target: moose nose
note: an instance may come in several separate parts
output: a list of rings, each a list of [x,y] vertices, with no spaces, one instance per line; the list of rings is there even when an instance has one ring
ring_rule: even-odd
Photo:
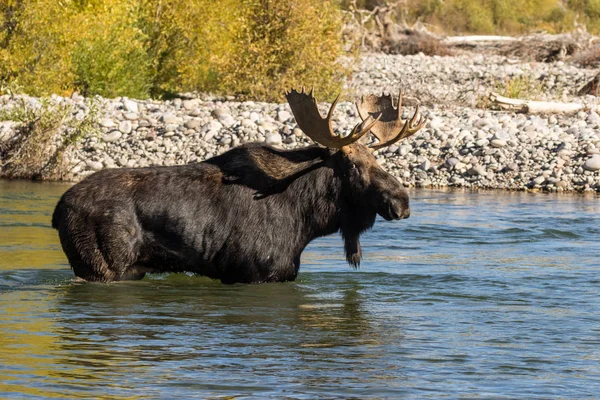
[[[406,208],[403,212],[401,218],[404,219],[409,218],[410,214],[410,208]]]

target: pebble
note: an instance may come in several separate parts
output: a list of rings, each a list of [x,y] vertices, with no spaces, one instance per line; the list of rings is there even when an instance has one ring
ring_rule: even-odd
[[[279,145],[282,143],[282,139],[281,135],[277,133],[272,133],[274,134],[269,134],[266,138],[265,142],[270,145]]]
[[[163,114],[160,119],[163,123],[168,124],[174,124],[178,122],[179,122],[179,118],[173,113],[171,112],[167,112]]]
[[[237,122],[230,114],[221,114],[220,116],[219,114],[218,120],[223,126],[228,127],[232,126],[233,125]]]
[[[114,142],[120,139],[122,135],[121,131],[115,130],[110,132],[109,133],[102,136],[102,140],[107,143]]]
[[[124,134],[128,134],[131,133],[132,129],[132,123],[128,120],[124,120],[119,123],[119,131]]]
[[[499,139],[493,139],[490,143],[491,146],[495,148],[500,148],[505,147],[507,143],[505,140]]]
[[[115,122],[112,119],[108,118],[102,118],[101,120],[100,118],[99,125],[102,127],[107,128],[111,128],[116,126]]]
[[[290,119],[292,115],[289,112],[285,111],[278,111],[277,116],[277,121],[282,122],[282,123],[285,122]]]
[[[199,129],[202,125],[202,121],[198,119],[192,119],[184,123],[184,126],[189,129],[193,129],[195,130]]]
[[[600,155],[596,154],[586,160],[583,167],[587,170],[590,171],[596,171],[600,170]]]
[[[136,115],[139,111],[139,108],[137,102],[134,101],[129,99],[123,99],[122,101],[125,109],[126,110],[130,113],[135,113]]]

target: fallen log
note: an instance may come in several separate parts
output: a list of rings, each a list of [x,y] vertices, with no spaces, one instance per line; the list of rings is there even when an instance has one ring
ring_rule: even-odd
[[[480,35],[474,35],[472,36],[453,36],[447,37],[442,40],[443,43],[449,45],[472,45],[484,43],[504,42],[508,42],[519,41],[520,39],[515,37],[507,36]]]
[[[494,92],[490,94],[489,98],[493,105],[500,107],[502,109],[516,112],[533,114],[536,113],[574,113],[583,110],[593,110],[600,113],[600,104],[592,105],[588,105],[580,103],[565,103],[557,102],[535,101],[509,98],[502,96]]]

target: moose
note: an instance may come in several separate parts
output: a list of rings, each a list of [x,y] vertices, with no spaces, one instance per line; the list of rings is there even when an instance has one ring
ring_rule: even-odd
[[[361,120],[347,136],[334,134],[332,119],[339,97],[335,99],[326,117],[322,117],[313,94],[293,89],[285,94],[298,126],[311,139],[318,144],[294,150],[283,150],[259,143],[244,144],[202,162],[178,166],[110,169],[94,173],[66,191],[58,202],[52,217],[52,227],[57,229],[62,247],[76,276],[88,281],[106,282],[141,279],[149,272],[190,272],[220,280],[225,284],[294,281],[299,271],[301,253],[311,240],[340,231],[343,238],[347,262],[357,269],[361,260],[360,235],[374,225],[377,214],[389,221],[408,218],[410,213],[408,194],[398,180],[378,165],[372,151],[391,145],[417,132],[426,122],[417,108],[410,119],[402,120],[402,90],[395,107],[392,95],[362,97],[357,107]],[[369,146],[365,140],[369,131],[377,140]]]

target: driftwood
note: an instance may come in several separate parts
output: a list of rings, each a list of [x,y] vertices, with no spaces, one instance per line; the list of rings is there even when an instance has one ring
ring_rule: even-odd
[[[594,78],[585,85],[578,91],[578,95],[581,96],[587,95],[600,96],[600,73],[598,73]]]
[[[442,42],[443,44],[452,45],[470,45],[474,46],[479,44],[492,43],[507,42],[511,42],[519,40],[518,38],[509,36],[503,36],[481,35],[475,35],[473,36],[450,36],[443,39]]]
[[[483,35],[473,36],[453,36],[443,39],[441,43],[450,48],[461,48],[471,51],[502,55],[511,58],[534,60],[540,62],[551,62],[568,59],[576,53],[594,46],[597,42],[597,38],[584,31],[577,31],[566,34],[555,35],[545,34],[538,34],[518,37],[502,36],[487,36]]]
[[[536,113],[574,113],[583,110],[593,110],[600,113],[600,105],[589,105],[578,103],[564,103],[556,102],[534,101],[508,98],[500,95],[497,93],[492,93],[489,98],[493,105],[500,107],[502,109],[516,112],[533,114]]]

